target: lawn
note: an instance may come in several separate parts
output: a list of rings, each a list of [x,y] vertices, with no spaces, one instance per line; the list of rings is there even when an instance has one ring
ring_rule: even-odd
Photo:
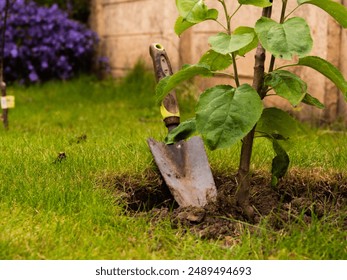
[[[162,140],[166,132],[161,120],[154,96],[154,80],[151,73],[145,72],[140,66],[122,80],[98,80],[93,77],[85,76],[66,82],[57,81],[28,87],[16,85],[9,86],[8,93],[16,95],[16,108],[11,110],[9,116],[9,130],[0,129],[0,173],[0,259],[346,259],[346,205],[340,206],[338,212],[326,211],[319,217],[312,213],[309,221],[304,221],[304,213],[294,213],[292,219],[277,229],[269,225],[270,221],[265,215],[255,226],[241,220],[237,235],[230,234],[219,238],[203,238],[182,225],[173,225],[169,215],[160,219],[151,212],[132,213],[127,210],[125,201],[112,190],[112,178],[146,178],[145,174],[150,170],[157,173],[146,140],[149,136]],[[292,162],[289,177],[302,176],[303,182],[334,181],[337,176],[345,178],[345,166],[347,159],[347,132],[333,132],[326,130],[306,129],[287,144]],[[239,145],[229,149],[208,153],[212,170],[215,174],[230,175],[237,169]],[[271,165],[272,147],[261,139],[255,146],[252,168],[265,175]],[[183,119],[192,115],[193,97],[187,93],[187,88],[180,88]],[[346,202],[346,185],[337,185],[344,198],[341,202]]]

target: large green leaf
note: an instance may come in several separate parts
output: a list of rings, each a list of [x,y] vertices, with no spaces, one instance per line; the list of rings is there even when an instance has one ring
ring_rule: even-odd
[[[233,34],[229,35],[225,33],[218,33],[217,35],[211,36],[208,40],[209,44],[210,44],[212,49],[216,52],[224,55],[237,51],[238,51],[252,43],[252,42],[254,38],[255,34],[251,32],[247,33],[239,34]]]
[[[347,98],[347,82],[339,70],[333,65],[329,62],[319,57],[313,56],[308,56],[300,59],[297,65],[310,67],[310,68],[314,69],[322,74],[333,82],[342,92],[345,96],[346,100]]]
[[[239,3],[245,5],[252,5],[260,7],[268,7],[272,5],[272,1],[268,0],[238,0]]]
[[[216,52],[212,50],[209,50],[202,56],[199,62],[199,64],[209,65],[211,71],[214,71],[223,70],[229,67],[232,63],[232,59],[230,55],[228,54],[224,55]]]
[[[191,27],[197,23],[192,23],[185,20],[180,16],[176,20],[174,28],[175,32],[179,37],[183,32]]]
[[[166,77],[159,81],[156,88],[156,98],[158,103],[160,103],[167,94],[172,90],[180,83],[183,81],[188,80],[198,75],[209,76],[213,75],[213,74],[208,65],[200,64],[196,64],[194,65],[186,65],[180,70],[171,76]]]
[[[276,57],[291,60],[293,56],[298,55],[296,56],[302,57],[306,55],[311,51],[313,43],[311,36],[309,27],[303,18],[295,17],[288,20],[281,24],[265,17],[260,18],[255,25],[255,30],[261,43],[265,49],[271,53]]]
[[[272,161],[272,167],[271,171],[272,177],[271,184],[274,188],[277,184],[279,179],[283,177],[286,173],[288,169],[290,161],[289,157],[285,150],[283,148],[278,142],[277,140],[273,139],[272,138],[273,148],[276,154]]]
[[[218,15],[218,11],[215,9],[209,9],[206,5],[203,0],[176,0],[176,3],[177,9],[182,19],[191,23],[199,23],[205,20],[209,19],[213,19],[213,20],[217,19]]]
[[[256,128],[256,132],[264,134],[276,138],[277,135],[282,135],[283,139],[287,139],[294,135],[298,132],[300,126],[298,122],[294,119],[286,112],[280,109],[272,107],[274,108],[267,108],[263,110],[261,117],[258,122]]]
[[[241,56],[243,56],[249,52],[257,47],[259,41],[257,36],[256,35],[254,28],[249,27],[245,26],[241,26],[237,28],[236,28],[233,33],[235,35],[249,34],[250,33],[254,35],[252,42],[251,42],[246,46],[238,50],[237,54]]]
[[[265,85],[272,87],[276,93],[278,95],[286,99],[294,106],[296,106],[301,103],[306,94],[307,90],[307,85],[301,78],[294,74],[288,71],[282,70],[276,70],[266,75],[265,80]]]
[[[223,148],[231,146],[244,137],[255,125],[259,119],[263,109],[263,105],[257,92],[249,84],[244,84],[236,89],[228,85],[221,85],[208,89],[201,95],[197,106],[196,115],[196,124],[198,132],[201,133],[204,140],[208,147],[213,150],[219,148]]]
[[[187,138],[191,135],[196,131],[196,122],[195,118],[193,118],[183,122],[178,126],[172,130],[170,131],[165,139],[165,143],[168,144],[172,144],[181,140],[183,140]]]
[[[298,4],[302,5],[303,4],[311,4],[317,6],[322,9],[329,14],[341,25],[345,28],[347,28],[347,7],[339,3],[329,0],[297,0]]]

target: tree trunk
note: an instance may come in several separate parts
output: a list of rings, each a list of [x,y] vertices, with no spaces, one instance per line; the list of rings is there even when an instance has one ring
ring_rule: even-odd
[[[240,159],[239,167],[237,176],[238,184],[238,188],[236,194],[236,203],[242,208],[243,212],[248,219],[248,220],[253,221],[254,219],[254,211],[251,205],[250,200],[251,177],[250,168],[250,162],[252,154],[253,143],[255,131],[255,126],[244,138],[242,142],[241,154]],[[252,86],[258,93],[262,100],[267,92],[263,87],[264,72],[265,56],[265,49],[259,43],[256,53],[255,57],[254,74]],[[271,17],[272,7],[264,8],[262,16],[270,18]]]

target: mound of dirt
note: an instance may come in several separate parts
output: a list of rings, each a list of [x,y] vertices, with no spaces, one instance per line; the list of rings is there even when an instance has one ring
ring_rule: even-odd
[[[102,179],[102,186],[111,189],[118,201],[122,200],[129,214],[140,215],[144,213],[150,216],[152,221],[168,218],[171,220],[173,227],[184,227],[204,238],[218,238],[238,235],[245,226],[256,229],[256,225],[262,218],[267,217],[270,225],[275,231],[281,229],[291,222],[295,222],[298,218],[309,223],[313,215],[319,218],[334,213],[345,212],[347,208],[347,177],[339,173],[329,173],[318,170],[291,170],[274,190],[270,185],[270,174],[264,173],[255,173],[252,177],[251,202],[256,213],[256,218],[253,226],[246,220],[241,209],[236,205],[234,196],[237,184],[235,175],[228,175],[215,172],[214,177],[218,193],[217,201],[203,208],[181,208],[174,200],[170,192],[157,171],[150,169],[136,177],[128,174],[110,175]]]

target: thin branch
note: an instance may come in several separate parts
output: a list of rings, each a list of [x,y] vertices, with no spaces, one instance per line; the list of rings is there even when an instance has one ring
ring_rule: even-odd
[[[241,3],[238,7],[230,17],[230,19],[236,14],[243,5]]]
[[[301,7],[302,4],[301,4],[297,6],[290,12],[284,17],[284,21],[285,20],[292,14],[300,7]]]
[[[212,71],[212,74],[215,76],[225,76],[230,78],[235,79],[234,75],[231,74],[226,72],[222,72],[218,71],[219,72],[215,71]]]
[[[283,5],[282,6],[281,14],[280,23],[282,24],[285,20],[285,14],[287,7],[287,2],[288,4],[287,0],[282,0]]]
[[[289,67],[298,66],[298,64],[294,63],[296,64],[289,64],[281,66],[276,68],[275,70],[278,70],[283,69]]]
[[[277,94],[267,94],[264,98],[272,96],[277,96]],[[273,89],[269,89],[269,90],[266,91],[268,92],[272,90]]]
[[[239,87],[240,85],[240,83],[239,78],[237,65],[236,60],[236,55],[234,51],[231,56],[232,56],[233,66],[234,74],[234,78],[236,86]]]
[[[224,0],[217,0],[222,4],[225,16],[226,17],[227,27],[228,34],[230,35],[231,31],[231,27],[230,22],[231,17],[229,16],[226,4]]]
[[[285,20],[285,14],[287,7],[287,0],[282,0],[282,7],[281,11],[280,24],[283,24]],[[268,72],[270,73],[271,72],[274,70],[275,62],[275,58],[272,54],[271,58]]]
[[[234,14],[235,15],[242,5],[239,5],[239,6],[232,15],[232,16],[229,16],[228,10],[226,4],[224,0],[217,0],[222,4],[227,24],[227,31],[230,36],[231,32],[231,23],[230,25],[231,18]],[[231,55],[233,63],[234,77],[235,82],[237,87],[241,86],[240,85],[240,81],[239,81],[237,65],[236,60],[236,55],[234,51]]]
[[[8,12],[9,8],[9,0],[6,0],[3,22],[3,28],[1,36],[0,56],[0,81],[2,84],[3,80],[3,74],[4,56],[5,38],[6,29]]]
[[[275,58],[272,54],[270,62],[269,67],[268,73],[272,72],[274,70],[275,62]]]
[[[7,22],[8,13],[10,4],[10,0],[6,0],[3,22],[3,28],[1,36],[1,44],[0,49],[1,47],[0,54],[0,81],[1,95],[2,97],[6,97],[6,85],[4,82],[4,76],[3,72],[4,68],[4,55],[5,41],[5,37]],[[2,121],[5,129],[8,130],[8,110],[7,108],[3,108],[2,113]]]
[[[219,24],[224,30],[228,32],[227,26],[226,28],[220,21],[216,20],[214,21]]]

